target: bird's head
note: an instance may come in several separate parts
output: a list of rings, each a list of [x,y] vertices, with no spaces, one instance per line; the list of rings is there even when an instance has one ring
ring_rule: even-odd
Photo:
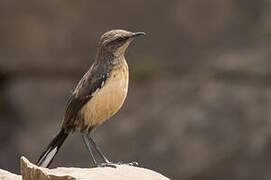
[[[115,56],[123,55],[124,54],[126,49],[134,38],[139,36],[141,35],[145,35],[145,33],[143,32],[135,32],[135,33],[124,30],[112,30],[103,34],[100,39],[98,46],[99,46],[100,51],[105,51],[111,53]]]

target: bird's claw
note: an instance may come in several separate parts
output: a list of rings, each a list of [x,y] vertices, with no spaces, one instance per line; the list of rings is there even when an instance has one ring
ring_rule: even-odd
[[[119,162],[116,164],[121,165],[125,164],[123,165],[135,166],[139,166],[139,163],[137,162],[133,162],[127,163]]]
[[[124,165],[135,166],[139,166],[139,164],[140,163],[136,162],[125,163],[121,162],[114,163],[110,162],[106,162],[104,163],[96,164],[95,167],[106,167],[117,168],[117,165]]]
[[[111,162],[108,162],[104,163],[96,164],[95,167],[107,167],[116,168],[117,166],[117,165]]]

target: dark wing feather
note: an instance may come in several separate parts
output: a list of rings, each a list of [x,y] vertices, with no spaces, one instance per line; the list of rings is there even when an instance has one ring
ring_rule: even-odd
[[[80,81],[75,89],[72,94],[67,103],[64,119],[62,125],[62,127],[68,130],[73,130],[75,127],[75,122],[74,122],[77,118],[78,113],[83,106],[92,98],[92,95],[96,90],[101,88],[105,82],[108,77],[108,73],[95,73],[93,68],[91,68],[84,76]]]

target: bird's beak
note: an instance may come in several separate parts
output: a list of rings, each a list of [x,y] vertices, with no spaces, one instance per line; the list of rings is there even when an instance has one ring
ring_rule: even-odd
[[[146,33],[144,32],[134,32],[133,34],[132,32],[132,37],[137,37],[142,35],[146,35]]]

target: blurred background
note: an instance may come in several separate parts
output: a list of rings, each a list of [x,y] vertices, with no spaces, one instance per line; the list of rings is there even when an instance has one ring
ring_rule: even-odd
[[[138,161],[141,166],[155,170],[173,179],[190,180],[208,180],[225,179],[240,180],[271,179],[271,109],[271,0],[265,0],[182,0],[160,1],[153,0],[85,1],[60,0],[56,1],[27,1],[1,0],[0,5],[0,110],[0,168],[19,174],[19,158],[23,155],[34,162],[58,131],[68,97],[78,81],[91,65],[94,57],[99,36],[106,31],[113,29],[124,29],[132,31],[145,31],[147,35],[136,40],[128,49],[126,56],[131,71],[128,97],[121,111],[95,131],[93,135],[107,156],[114,162],[121,161],[125,162]],[[91,161],[78,133],[74,133],[65,143],[53,162],[52,167],[62,166],[89,167]]]

